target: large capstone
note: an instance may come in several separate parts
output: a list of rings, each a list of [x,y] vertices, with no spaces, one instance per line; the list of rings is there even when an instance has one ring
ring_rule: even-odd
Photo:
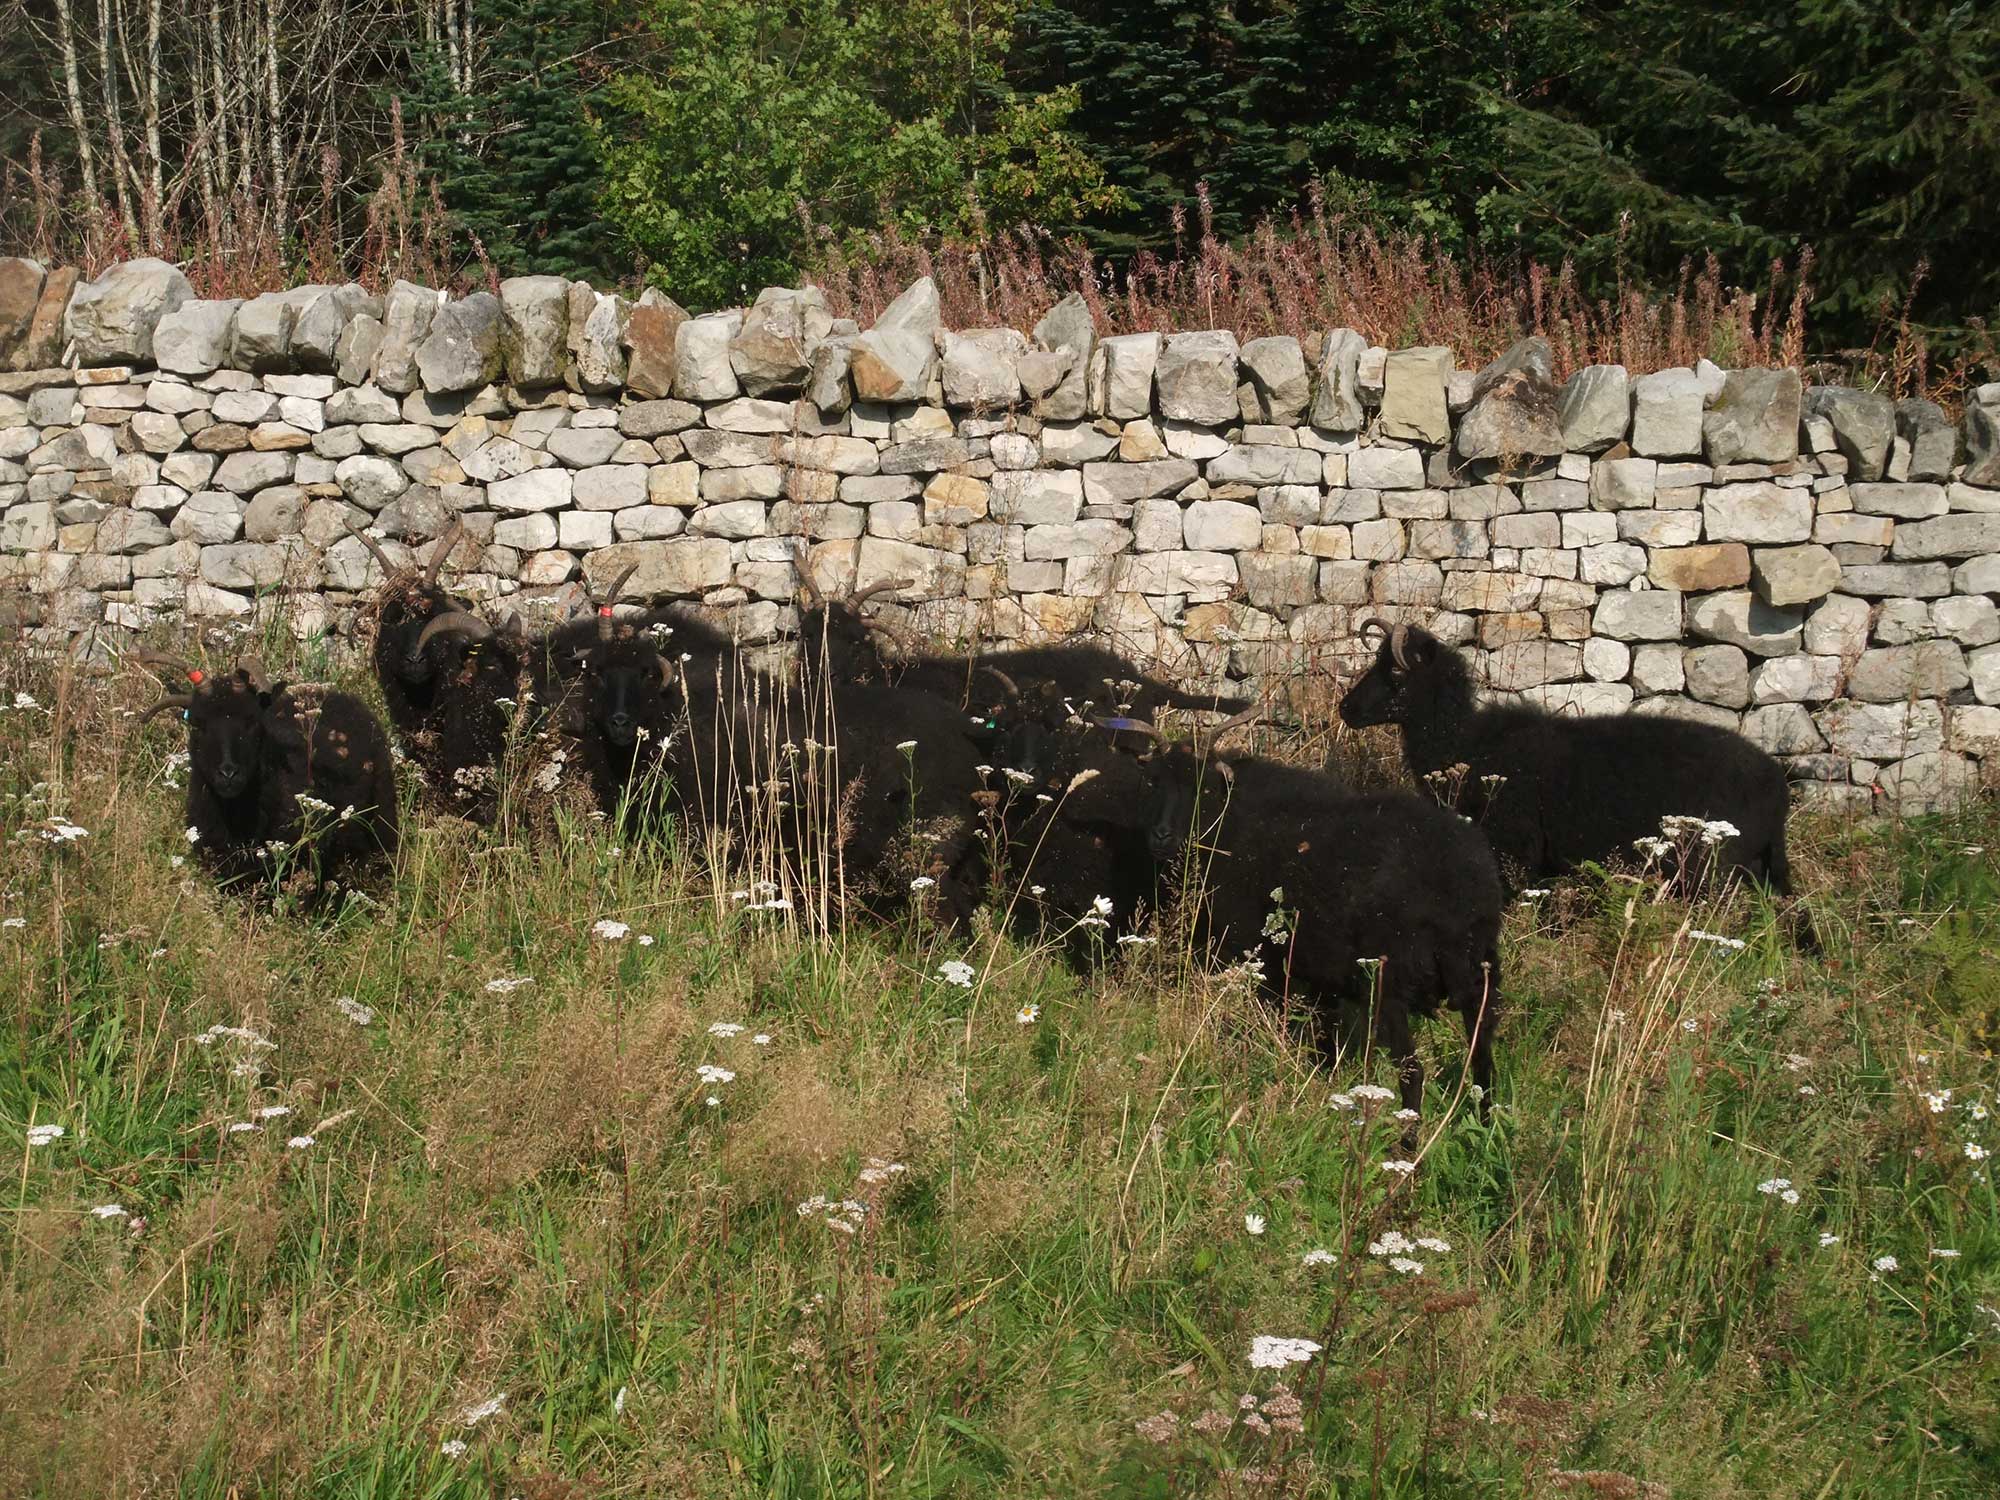
[[[191,284],[174,264],[149,256],[115,265],[92,281],[77,286],[69,302],[64,326],[66,338],[74,344],[76,361],[84,366],[144,362],[152,358],[152,339],[160,319],[193,296]]]
[[[935,338],[941,323],[940,299],[934,281],[928,276],[919,279],[884,310],[873,327],[857,336],[851,358],[851,375],[856,398],[879,402],[925,401],[938,366]]]
[[[1797,458],[1803,386],[1796,369],[1740,369],[1727,373],[1719,399],[1701,420],[1704,449],[1709,464],[1717,466],[1741,462],[1779,463]]]
[[[813,349],[831,332],[832,318],[823,293],[816,286],[798,290],[770,287],[760,292],[754,304],[744,312],[741,328],[730,345],[730,362],[743,391],[753,396],[795,392],[803,386],[809,374]]]
[[[508,380],[518,387],[531,388],[559,384],[568,354],[569,322],[569,284],[559,275],[530,275],[503,279],[499,291],[502,314],[502,356]]]

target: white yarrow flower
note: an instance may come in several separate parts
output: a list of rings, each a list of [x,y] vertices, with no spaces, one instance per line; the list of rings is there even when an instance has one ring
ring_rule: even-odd
[[[1252,1213],[1245,1215],[1243,1220],[1245,1231],[1253,1237],[1264,1235],[1266,1228],[1266,1220],[1263,1216]]]
[[[604,917],[593,923],[592,934],[605,941],[619,941],[627,937],[631,930],[629,924]]]
[[[1408,1275],[1421,1275],[1424,1269],[1423,1263],[1407,1257],[1391,1257],[1388,1263],[1391,1269],[1401,1274]]]
[[[1393,1159],[1384,1161],[1380,1166],[1383,1171],[1406,1178],[1416,1170],[1416,1162],[1410,1161]]]
[[[287,1148],[291,1150],[306,1150],[315,1144],[315,1137],[309,1134],[290,1137],[287,1142]]]
[[[1323,1248],[1314,1248],[1303,1253],[1301,1257],[1301,1264],[1310,1267],[1334,1264],[1337,1260],[1337,1255]]]
[[[937,975],[947,983],[964,988],[971,988],[975,978],[975,970],[971,964],[959,960],[950,960],[940,964]]]
[[[372,1023],[375,1013],[371,1008],[359,1002],[350,996],[339,996],[334,998],[333,1003],[340,1012],[355,1025],[364,1027]]]
[[[1323,1347],[1318,1343],[1308,1339],[1260,1335],[1253,1338],[1248,1359],[1253,1368],[1282,1370],[1293,1364],[1304,1364]]]
[[[697,1075],[704,1084],[712,1085],[724,1084],[734,1080],[736,1076],[735,1071],[715,1065],[704,1063],[697,1068]]]
[[[66,1134],[65,1127],[59,1124],[41,1124],[29,1127],[26,1133],[26,1144],[31,1147],[39,1147],[51,1144]]]
[[[108,1219],[129,1217],[128,1212],[122,1205],[115,1203],[108,1203],[95,1206],[90,1209],[91,1216],[101,1219]]]

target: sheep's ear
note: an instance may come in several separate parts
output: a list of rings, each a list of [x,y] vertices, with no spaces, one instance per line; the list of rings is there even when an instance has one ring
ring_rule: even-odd
[[[1405,656],[1412,668],[1428,667],[1435,661],[1442,647],[1437,638],[1422,628],[1412,626],[1405,647]]]

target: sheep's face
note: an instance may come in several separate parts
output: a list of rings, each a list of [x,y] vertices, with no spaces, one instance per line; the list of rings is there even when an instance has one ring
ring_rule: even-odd
[[[583,672],[590,723],[595,733],[608,745],[621,751],[633,751],[644,738],[657,745],[663,741],[670,716],[664,688],[674,680],[675,670],[650,641],[631,636],[596,645],[586,656]]]
[[[824,672],[835,682],[880,680],[886,668],[877,635],[868,627],[860,611],[843,601],[833,601],[801,613],[798,635],[808,680]]]
[[[1410,683],[1435,664],[1443,648],[1436,638],[1419,627],[1410,626],[1400,642],[1400,657],[1395,639],[1384,639],[1374,664],[1348,691],[1339,705],[1340,718],[1350,727],[1361,728],[1403,721]]]
[[[1190,841],[1198,842],[1211,835],[1226,806],[1232,785],[1224,763],[1200,759],[1185,749],[1176,747],[1156,752],[1150,760],[1146,804],[1146,826],[1149,849],[1155,859],[1164,863],[1178,859]]]
[[[234,800],[254,788],[265,753],[268,714],[273,696],[271,691],[259,692],[242,673],[204,683],[195,691],[188,713],[190,759],[195,772],[219,799]]]
[[[466,608],[442,589],[411,583],[394,603],[385,609],[379,628],[387,640],[385,657],[401,682],[413,687],[449,677],[465,657],[469,641],[463,636],[448,634],[435,637],[419,651],[418,641],[426,625],[439,614]]]

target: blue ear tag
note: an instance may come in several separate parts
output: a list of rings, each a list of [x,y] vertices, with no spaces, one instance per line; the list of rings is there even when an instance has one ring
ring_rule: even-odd
[[[1127,717],[1095,718],[1093,721],[1098,727],[1115,731],[1149,732],[1152,727],[1144,722]]]

